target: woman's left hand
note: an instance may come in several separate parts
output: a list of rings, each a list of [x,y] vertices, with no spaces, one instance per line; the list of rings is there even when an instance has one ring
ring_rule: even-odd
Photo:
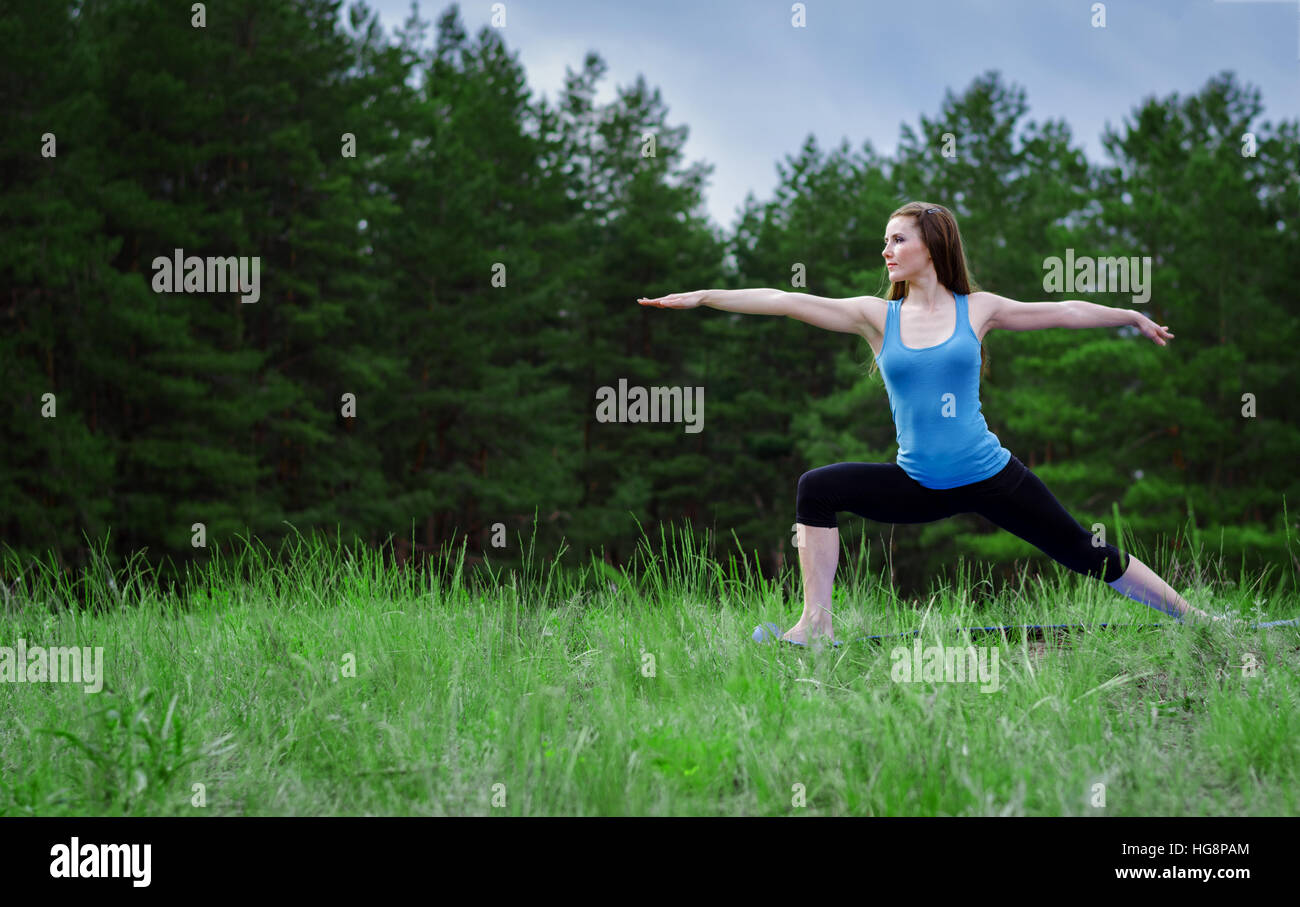
[[[1137,319],[1135,325],[1145,337],[1162,346],[1167,345],[1167,340],[1172,339],[1175,335],[1169,331],[1167,326],[1159,325],[1145,315],[1139,312],[1135,312]]]

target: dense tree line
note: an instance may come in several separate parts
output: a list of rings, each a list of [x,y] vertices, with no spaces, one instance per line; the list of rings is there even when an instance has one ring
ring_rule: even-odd
[[[69,569],[86,561],[88,543],[103,539],[119,562],[143,548],[151,562],[175,570],[248,533],[266,542],[315,529],[376,545],[391,538],[398,558],[438,556],[463,541],[471,557],[509,563],[535,524],[542,556],[561,547],[624,564],[656,524],[692,525],[769,572],[791,563],[796,480],[805,469],[840,460],[892,460],[896,449],[886,396],[865,341],[786,319],[641,308],[634,299],[696,288],[771,286],[836,297],[888,291],[879,251],[886,218],[905,199],[941,202],[957,212],[978,286],[1023,301],[1072,298],[1137,309],[1129,294],[1045,291],[1044,262],[1055,255],[1151,257],[1154,269],[1146,313],[1178,335],[1165,349],[1120,328],[990,334],[982,401],[991,430],[1038,474],[1086,527],[1097,521],[1153,545],[1190,524],[1216,557],[1294,575],[1282,506],[1300,504],[1295,359],[1300,271],[1300,154],[1296,122],[1266,123],[1259,94],[1221,73],[1191,97],[1146,98],[1104,142],[1110,162],[1091,166],[1064,121],[1025,122],[1026,94],[990,71],[903,132],[895,157],[808,140],[782,163],[771,200],[748,199],[732,235],[709,223],[702,204],[711,166],[684,161],[685,125],[670,126],[666,101],[640,79],[605,106],[593,101],[606,64],[589,53],[554,105],[529,97],[521,66],[492,27],[470,38],[455,7],[386,36],[374,12],[328,0],[211,3],[199,28],[188,4],[88,0],[19,4],[0,17],[0,101],[6,126],[0,133],[0,373],[9,410],[0,424],[0,538],[23,558],[50,552]],[[1039,553],[974,516],[896,529],[842,516],[847,542],[885,540],[895,581],[918,587],[961,555],[1010,568]],[[236,292],[156,292],[156,260],[176,255],[258,257],[261,296],[250,304]],[[597,392],[627,386],[704,388],[704,426],[599,421]],[[506,527],[507,548],[492,546],[496,525]],[[192,545],[200,522],[210,547]]]

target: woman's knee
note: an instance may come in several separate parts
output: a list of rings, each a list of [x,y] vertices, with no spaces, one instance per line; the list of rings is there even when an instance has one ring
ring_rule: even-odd
[[[796,502],[797,520],[805,525],[826,528],[837,527],[832,491],[833,477],[829,467],[822,466],[808,471],[800,476],[797,485]]]
[[[1086,532],[1066,557],[1056,558],[1076,572],[1100,579],[1108,583],[1113,582],[1125,573],[1127,566],[1127,555],[1111,543],[1101,546],[1094,545],[1094,536]]]

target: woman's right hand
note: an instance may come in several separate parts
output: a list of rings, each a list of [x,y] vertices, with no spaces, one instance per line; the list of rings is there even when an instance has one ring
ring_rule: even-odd
[[[702,304],[707,291],[700,290],[691,292],[672,294],[654,299],[642,298],[637,299],[639,304],[658,307],[687,309],[697,307]]]

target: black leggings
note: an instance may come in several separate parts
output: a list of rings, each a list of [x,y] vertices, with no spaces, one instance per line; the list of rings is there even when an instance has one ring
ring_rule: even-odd
[[[870,520],[887,523],[928,523],[966,512],[975,512],[1002,528],[1027,541],[1073,571],[1114,582],[1126,571],[1128,555],[1113,545],[1093,546],[1093,535],[1071,516],[1037,477],[1014,454],[1000,472],[981,481],[948,489],[930,489],[920,484],[895,463],[844,462],[813,469],[800,476],[797,491],[797,522],[812,527],[837,528],[838,511],[849,511]]]

